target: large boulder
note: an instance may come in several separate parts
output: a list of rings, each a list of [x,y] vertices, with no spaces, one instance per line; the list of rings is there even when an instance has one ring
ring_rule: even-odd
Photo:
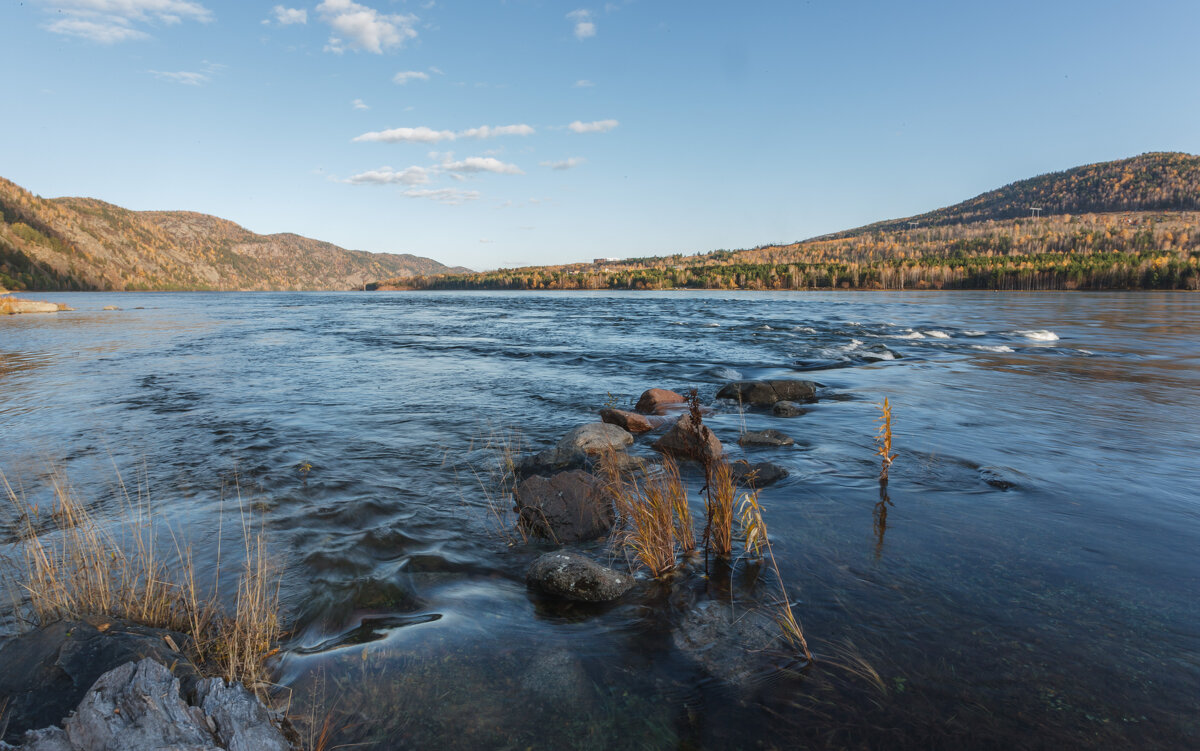
[[[527,477],[531,475],[543,475],[547,476],[567,470],[589,468],[592,459],[585,453],[578,449],[560,449],[556,446],[522,458],[514,468],[514,473],[519,477]]]
[[[536,474],[521,482],[514,491],[515,510],[521,527],[536,536],[562,542],[572,542],[591,539],[604,535],[611,529],[614,519],[613,500],[598,477],[581,470],[571,470],[558,473],[548,478]]]
[[[619,451],[633,443],[633,438],[629,431],[615,425],[604,422],[583,424],[568,432],[554,447],[561,453],[579,451],[589,455],[598,455],[610,450]]]
[[[707,464],[719,459],[722,454],[722,446],[719,440],[707,426],[701,424],[697,430],[690,414],[686,414],[677,421],[671,429],[653,444],[653,448],[662,453],[681,459],[692,459]]]
[[[568,552],[558,551],[540,556],[528,569],[526,579],[528,585],[547,594],[578,601],[597,602],[617,599],[630,589],[633,583],[632,577],[601,565],[584,556]]]
[[[777,430],[771,429],[761,431],[750,431],[743,434],[739,437],[738,443],[743,446],[771,446],[775,447],[790,446],[794,444],[794,440],[789,436]]]
[[[603,408],[599,413],[601,418],[604,423],[615,425],[633,434],[638,434],[648,432],[663,424],[668,418],[656,416],[649,416],[633,412],[609,408]]]
[[[736,400],[745,405],[768,407],[780,401],[809,402],[815,401],[816,385],[813,381],[784,379],[776,379],[764,381],[741,381],[728,384],[717,393],[717,398]]]
[[[639,413],[659,415],[664,414],[672,408],[681,409],[687,402],[686,397],[666,389],[653,388],[645,391],[640,397],[635,407]]]
[[[85,695],[74,713],[63,721],[62,725],[29,732],[20,748],[26,751],[149,751],[161,749],[177,749],[191,751],[289,751],[292,747],[272,721],[271,713],[239,683],[229,687],[219,678],[199,682],[193,704],[183,699],[179,682],[163,664],[149,657],[136,662],[126,663],[104,673]]]

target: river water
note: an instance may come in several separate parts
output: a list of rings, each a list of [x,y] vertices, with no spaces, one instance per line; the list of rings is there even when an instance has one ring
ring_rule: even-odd
[[[153,502],[194,551],[205,576],[216,576],[215,540],[235,547],[241,530],[228,517],[239,501],[261,519],[284,569],[283,600],[290,630],[276,667],[296,711],[329,718],[336,742],[391,748],[1046,748],[1183,748],[1200,744],[1200,297],[1185,294],[803,293],[188,293],[54,294],[76,312],[0,318],[0,469],[30,502],[48,503],[47,473],[58,470],[99,512],[118,505],[117,476]],[[716,412],[706,419],[733,457],[779,463],[790,475],[760,494],[783,585],[818,659],[808,667],[697,628],[711,608],[724,608],[738,622],[772,612],[779,589],[775,572],[742,559],[732,568],[692,561],[667,583],[644,582],[614,605],[569,607],[526,591],[523,571],[548,545],[523,541],[488,510],[506,505],[493,481],[499,443],[539,451],[610,402],[627,407],[650,386],[697,391]],[[786,420],[713,399],[724,382],[764,377],[817,380],[820,402]],[[883,397],[892,403],[896,461],[882,502],[872,438]],[[738,433],[770,427],[789,433],[794,447],[742,450]],[[622,556],[598,541],[575,548],[621,567]],[[6,611],[0,629],[16,628]]]

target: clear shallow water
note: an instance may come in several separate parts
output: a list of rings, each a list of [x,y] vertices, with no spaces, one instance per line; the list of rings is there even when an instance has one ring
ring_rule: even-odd
[[[237,533],[216,521],[236,482],[265,517],[274,546],[288,563],[283,596],[294,628],[278,668],[300,707],[321,700],[344,742],[375,741],[386,747],[564,748],[929,747],[1185,747],[1200,744],[1200,299],[1189,295],[932,293],[201,294],[54,294],[77,312],[0,318],[0,468],[37,501],[48,465],[63,468],[84,498],[111,498],[116,467],[145,486],[210,567],[217,531],[232,543]],[[697,388],[708,402],[728,379],[802,376],[822,383],[822,400],[801,417],[784,420],[722,404],[708,421],[734,458],[776,461],[792,474],[761,494],[784,581],[819,660],[809,670],[721,643],[719,659],[690,653],[676,638],[712,602],[740,612],[766,609],[775,591],[772,576],[691,567],[666,586],[646,584],[614,606],[562,607],[526,592],[523,570],[545,546],[507,543],[486,511],[487,435],[512,428],[532,451],[549,445],[613,397],[628,403],[647,387]],[[896,450],[884,530],[878,524],[873,402],[893,402]],[[794,448],[742,450],[735,442],[744,422],[746,429],[778,428],[797,438]],[[858,657],[880,674],[882,689],[853,669]]]

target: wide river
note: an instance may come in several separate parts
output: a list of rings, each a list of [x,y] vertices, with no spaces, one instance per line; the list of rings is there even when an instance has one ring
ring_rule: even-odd
[[[298,712],[329,718],[337,743],[372,743],[381,748],[1200,748],[1200,296],[1186,294],[806,293],[691,293],[153,293],[36,295],[73,305],[75,312],[0,317],[0,469],[27,502],[49,505],[47,475],[61,472],[99,513],[119,513],[118,472],[131,495],[150,499],[211,579],[222,539],[221,587],[229,599],[239,540],[238,504],[262,521],[284,572],[282,596],[289,633],[275,667]],[[760,495],[783,585],[817,658],[809,667],[741,642],[739,627],[776,609],[780,579],[744,558],[731,568],[692,561],[666,583],[646,581],[611,606],[568,606],[527,591],[523,572],[550,545],[520,540],[495,482],[500,447],[540,451],[609,402],[628,407],[649,387],[697,391],[716,411],[706,419],[733,458],[775,462],[790,473]],[[820,402],[786,420],[713,398],[724,382],[764,377],[818,381]],[[883,398],[893,406],[895,463],[882,501],[873,436]],[[739,432],[776,428],[796,438],[786,449],[740,448]],[[624,555],[597,541],[574,549],[623,567]],[[15,552],[9,526],[0,554]],[[17,627],[5,608],[0,633]],[[694,492],[701,484],[694,469],[684,468]],[[649,438],[630,449],[649,456]]]

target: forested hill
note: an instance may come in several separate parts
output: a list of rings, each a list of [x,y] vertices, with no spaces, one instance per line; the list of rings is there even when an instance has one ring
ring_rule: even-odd
[[[1004,220],[1031,216],[1035,207],[1041,216],[1094,213],[1161,211],[1200,211],[1200,156],[1174,152],[1145,153],[1128,159],[1092,164],[1021,180],[955,205],[915,216],[885,221],[817,238],[828,239],[853,236],[871,232],[907,229],[913,226],[943,226],[991,220]]]
[[[1018,182],[949,208],[795,243],[742,249],[553,266],[507,269],[468,275],[444,274],[385,280],[368,288],[393,289],[847,289],[1200,289],[1200,157],[1175,153],[1162,153],[1082,167]],[[1031,216],[1031,205],[1041,208],[1039,216]]]
[[[331,290],[360,288],[368,281],[380,278],[469,271],[447,267],[431,259],[405,254],[380,254],[351,250],[292,234],[258,235],[232,222],[208,215],[181,211],[132,211],[91,198],[43,199],[0,177],[0,286],[16,290],[253,290],[292,289]]]

